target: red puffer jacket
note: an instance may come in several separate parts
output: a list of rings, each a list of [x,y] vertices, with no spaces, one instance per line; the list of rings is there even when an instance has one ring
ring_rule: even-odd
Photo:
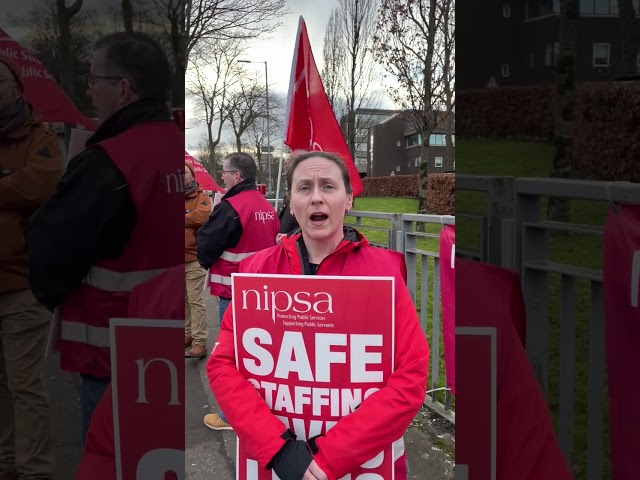
[[[396,476],[396,480],[406,480],[406,474],[403,435],[424,401],[428,373],[429,347],[406,284],[406,267],[401,253],[371,247],[367,240],[355,230],[348,228],[344,239],[333,254],[324,259],[318,268],[316,275],[383,276],[395,276],[395,369],[384,388],[363,402],[356,411],[343,418],[322,437],[317,440],[318,452],[314,457],[317,464],[327,475],[330,480],[336,480],[350,473],[383,449],[393,444]],[[216,346],[207,364],[207,373],[212,390],[222,410],[245,446],[248,455],[258,460],[261,467],[265,467],[285,443],[281,436],[285,430],[283,423],[273,415],[265,401],[255,393],[255,389],[235,367],[235,357],[232,309],[227,309]],[[304,274],[306,261],[298,252],[299,235],[283,238],[281,244],[257,253],[240,263],[240,273]]]

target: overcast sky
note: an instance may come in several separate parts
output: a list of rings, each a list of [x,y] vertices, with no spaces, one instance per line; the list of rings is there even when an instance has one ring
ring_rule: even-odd
[[[315,61],[319,71],[322,71],[322,47],[326,26],[332,9],[338,4],[338,0],[287,0],[289,14],[281,18],[282,25],[272,33],[248,44],[247,54],[243,56],[243,59],[259,62],[267,61],[270,92],[278,93],[286,98],[289,87],[289,82],[297,29],[300,15],[304,18],[307,28]],[[206,126],[188,128],[186,136],[186,144],[189,149],[199,143],[206,132]],[[264,81],[264,64],[248,64],[244,66],[247,71],[254,72]],[[186,114],[188,123],[190,116],[191,103],[187,99]],[[233,140],[233,134],[229,132],[222,137],[229,142]],[[272,141],[272,145],[276,148],[280,146]]]
[[[269,35],[248,43],[248,49],[244,59],[259,62],[267,61],[270,91],[286,98],[289,87],[289,81],[296,34],[300,15],[304,17],[318,71],[322,71],[322,49],[324,36],[331,9],[337,6],[338,0],[287,0],[289,13],[281,18],[282,25]],[[0,26],[17,40],[25,33],[11,24],[11,16],[27,16],[34,6],[43,5],[43,0],[22,0],[18,1],[0,0]],[[193,147],[200,142],[206,130],[204,126],[196,126],[188,129],[186,133],[186,146]],[[122,0],[84,0],[84,8],[94,8],[104,11],[110,6],[119,8]],[[264,81],[264,64],[245,64],[245,69]],[[191,105],[187,99],[186,106],[188,127]],[[387,100],[380,108],[393,108],[392,104]],[[228,133],[222,138],[227,141],[233,140],[233,135]],[[273,146],[277,148],[282,145],[279,139],[280,145],[272,141]]]

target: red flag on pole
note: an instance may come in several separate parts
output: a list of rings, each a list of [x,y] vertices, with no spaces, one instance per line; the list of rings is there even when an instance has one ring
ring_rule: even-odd
[[[39,60],[26,51],[22,46],[8,35],[4,30],[0,29],[0,54],[8,57],[21,68],[24,79],[24,88],[23,97],[30,103],[45,122],[57,122],[81,125],[90,130],[95,130],[96,126],[92,120],[78,110],[66,94]]]
[[[362,182],[325,92],[319,73],[314,60],[304,19],[300,16],[292,67],[285,123],[285,142],[292,150],[300,149],[330,152],[337,154],[344,160],[348,170],[353,191],[354,197],[362,192]]]
[[[203,190],[225,193],[225,189],[221,188],[200,162],[195,158],[185,151],[185,161],[194,171],[195,179]]]

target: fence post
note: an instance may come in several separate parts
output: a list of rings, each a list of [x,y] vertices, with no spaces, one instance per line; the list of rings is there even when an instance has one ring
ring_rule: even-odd
[[[548,230],[536,228],[531,225],[542,221],[541,210],[541,196],[545,194],[535,195],[527,195],[518,191],[518,182],[516,182],[515,189],[514,241],[515,245],[514,263],[516,272],[520,274],[522,287],[526,309],[526,351],[536,377],[546,399],[549,393],[548,384],[549,325],[548,310],[548,295],[549,280],[547,272],[541,269],[536,269],[534,264],[548,262]]]
[[[510,249],[505,247],[502,242],[503,238],[503,220],[513,218],[514,212],[513,203],[514,205],[513,187],[514,177],[497,176],[488,178],[487,239],[487,259],[488,263],[499,266],[503,263],[502,254],[506,249],[507,253]]]
[[[392,214],[390,225],[389,240],[389,250],[404,252],[404,244],[402,232],[403,232],[403,214]]]

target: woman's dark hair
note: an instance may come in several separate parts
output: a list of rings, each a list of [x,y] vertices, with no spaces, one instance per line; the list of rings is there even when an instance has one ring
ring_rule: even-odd
[[[293,173],[299,164],[304,161],[311,158],[322,158],[334,162],[339,168],[342,174],[345,188],[347,194],[353,194],[353,189],[350,182],[349,174],[345,164],[341,157],[336,154],[320,151],[312,151],[298,156],[293,159],[290,165],[286,176],[288,191],[291,192],[292,188]]]

